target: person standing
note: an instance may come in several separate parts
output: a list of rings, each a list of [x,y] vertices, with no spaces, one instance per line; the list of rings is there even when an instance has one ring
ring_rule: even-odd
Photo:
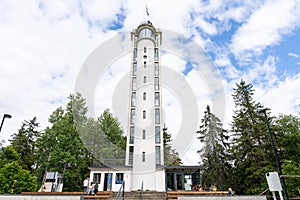
[[[85,180],[83,182],[83,191],[86,192],[87,192],[87,190],[89,183],[89,178],[85,178]]]
[[[94,194],[96,197],[98,190],[98,182],[96,182],[93,188],[94,188]]]

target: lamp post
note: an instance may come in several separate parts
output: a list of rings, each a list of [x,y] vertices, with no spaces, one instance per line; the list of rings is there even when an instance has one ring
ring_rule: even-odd
[[[272,134],[270,128],[269,121],[266,113],[266,109],[262,109],[257,112],[262,113],[263,113],[265,118],[268,131],[271,142],[272,148],[274,152],[275,159],[279,170],[279,174],[282,184],[285,195],[287,200],[289,200],[288,192],[287,192],[285,183],[284,178],[282,174],[282,171],[280,162],[277,151],[275,147],[275,146]]]
[[[9,114],[4,114],[4,116],[3,116],[0,128],[0,133],[5,119],[5,118],[9,118],[13,117]]]

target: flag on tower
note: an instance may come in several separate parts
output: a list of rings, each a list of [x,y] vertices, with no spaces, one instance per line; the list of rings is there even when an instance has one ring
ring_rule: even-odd
[[[148,17],[149,15],[147,4],[146,5],[146,13]]]

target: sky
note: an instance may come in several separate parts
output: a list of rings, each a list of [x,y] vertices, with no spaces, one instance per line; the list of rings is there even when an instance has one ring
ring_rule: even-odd
[[[0,136],[0,140],[5,140],[7,145],[12,134],[17,132],[23,121],[37,117],[41,131],[48,126],[48,117],[57,107],[64,107],[68,101],[67,97],[74,91],[78,75],[84,63],[93,51],[107,41],[121,33],[127,33],[133,30],[144,20],[150,20],[156,28],[173,31],[191,40],[202,48],[218,71],[225,94],[224,104],[225,109],[222,121],[225,127],[229,126],[234,106],[232,99],[233,87],[242,79],[252,84],[255,90],[254,100],[271,109],[272,115],[287,114],[299,115],[300,109],[300,0],[294,0],[204,0],[200,1],[192,0],[176,0],[172,1],[162,0],[117,0],[113,1],[101,0],[82,1],[78,0],[40,0],[23,2],[15,0],[0,0],[0,115],[7,113],[13,116],[9,119],[5,119]],[[103,75],[99,78],[94,96],[95,100],[94,112],[95,116],[99,116],[105,108],[110,108],[117,115],[117,111],[113,109],[114,93],[120,85],[122,79],[130,69],[130,53],[120,56],[109,65]],[[200,121],[207,104],[211,104],[210,92],[204,77],[192,68],[188,61],[181,57],[168,52],[162,52],[161,63],[179,73],[192,89],[198,105],[198,117]],[[166,124],[175,139],[179,133],[184,109],[187,105],[180,101],[180,95],[166,85],[163,90],[164,113]],[[200,161],[196,152],[200,145],[194,133],[194,138],[184,151],[180,152],[185,164],[196,164]],[[124,131],[128,129],[122,117],[120,117]],[[145,13],[147,4],[149,16]],[[123,109],[128,107],[124,104]]]

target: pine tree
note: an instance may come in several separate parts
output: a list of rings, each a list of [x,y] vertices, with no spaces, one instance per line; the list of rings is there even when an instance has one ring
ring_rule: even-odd
[[[224,129],[222,124],[219,118],[214,115],[210,110],[210,106],[207,106],[204,115],[203,119],[201,121],[200,129],[196,132],[199,134],[198,138],[202,144],[201,148],[198,152],[202,160],[202,166],[203,166],[202,170],[205,184],[214,185],[223,191],[224,186],[228,187],[227,181],[228,183],[230,172],[229,174],[230,168],[228,162],[228,156],[229,158],[228,152],[229,146],[228,141],[229,137],[226,130]]]
[[[232,150],[232,156],[235,174],[234,178],[235,182],[234,186],[237,192],[243,194],[258,194],[267,188],[265,177],[265,173],[269,171],[273,171],[276,165],[274,159],[270,141],[268,135],[265,118],[259,112],[263,107],[260,103],[256,103],[253,99],[254,91],[252,84],[247,84],[242,80],[234,89],[233,98],[235,105],[233,120],[231,126],[231,132],[233,136]]]

